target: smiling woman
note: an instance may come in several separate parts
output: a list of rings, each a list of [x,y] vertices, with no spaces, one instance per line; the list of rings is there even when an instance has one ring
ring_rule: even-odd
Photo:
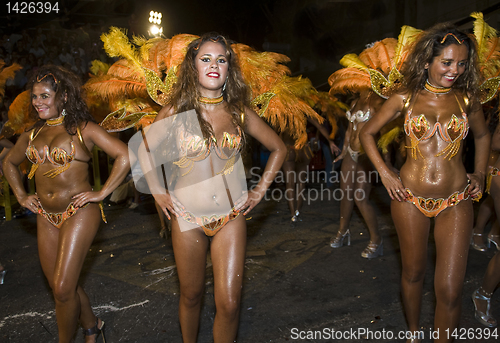
[[[192,41],[188,46],[185,58],[179,68],[178,77],[165,107],[159,112],[147,133],[149,151],[155,151],[166,134],[175,135],[174,145],[181,151],[177,158],[165,168],[175,170],[166,190],[155,176],[145,172],[149,187],[156,201],[168,218],[172,213],[172,241],[180,285],[179,318],[184,342],[197,342],[200,309],[205,283],[206,258],[209,246],[213,268],[216,311],[213,328],[214,342],[233,342],[237,336],[243,279],[246,244],[246,215],[260,202],[282,165],[286,152],[284,144],[275,132],[250,108],[248,87],[244,82],[235,53],[226,39],[218,34],[208,34]],[[271,152],[263,176],[255,188],[247,192],[245,176],[238,172],[245,140],[245,133],[251,135]],[[150,170],[144,145],[138,150],[143,171]],[[188,125],[174,125],[174,130],[163,130],[161,124],[172,120],[174,124],[186,122],[185,118],[193,118]]]
[[[403,71],[406,82],[406,89],[390,97],[383,105],[378,113],[362,128],[360,136],[364,149],[379,173],[382,181],[392,199],[391,211],[401,247],[402,265],[402,296],[410,332],[418,332],[423,283],[427,258],[427,246],[430,230],[430,218],[435,218],[434,235],[437,254],[435,280],[436,304],[434,330],[451,331],[459,325],[461,296],[473,221],[472,200],[481,198],[488,157],[489,135],[477,94],[479,77],[475,44],[468,35],[447,24],[440,24],[420,34],[407,60]],[[405,147],[409,150],[406,159],[398,175],[387,167],[377,149],[374,138],[383,126],[399,116],[404,116]],[[467,174],[461,156],[464,150],[462,142],[470,128],[473,133],[475,146],[475,169],[473,174]],[[420,337],[414,336],[406,342],[421,342]],[[451,341],[446,337],[440,337],[436,342],[446,342]]]
[[[200,92],[202,95],[202,100],[207,104],[211,104],[209,99],[217,99],[214,104],[219,104],[218,100],[222,101],[223,91],[227,80],[228,68],[228,63],[224,47],[217,43],[210,41],[198,48],[199,57],[196,60],[195,64],[199,77]]]
[[[3,166],[4,174],[20,204],[34,213],[39,214],[37,221],[37,235],[40,261],[42,268],[54,295],[59,335],[59,342],[70,342],[73,338],[75,328],[79,320],[87,342],[95,341],[104,328],[104,322],[94,315],[87,294],[77,282],[87,253],[99,227],[102,213],[99,203],[119,185],[126,175],[129,168],[128,150],[125,144],[110,135],[94,122],[81,95],[79,79],[72,73],[60,67],[54,66],[41,66],[29,82],[33,113],[39,120],[31,130],[22,134],[5,159]],[[89,182],[88,167],[90,152],[94,145],[101,147],[115,161],[109,177],[100,191],[93,191]],[[28,178],[35,177],[36,193],[29,196],[24,188],[18,167],[27,157],[32,164]]]

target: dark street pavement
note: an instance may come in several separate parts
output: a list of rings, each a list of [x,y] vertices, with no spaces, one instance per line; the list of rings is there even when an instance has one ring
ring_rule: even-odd
[[[396,233],[389,214],[389,200],[383,187],[379,184],[372,195],[379,212],[379,221],[384,240],[384,256],[371,260],[363,259],[360,254],[368,242],[367,230],[358,212],[353,213],[351,228],[353,235],[350,247],[331,249],[327,243],[338,229],[339,202],[327,199],[314,201],[304,206],[301,216],[302,221],[291,225],[286,202],[268,200],[259,204],[248,221],[248,243],[238,342],[405,342],[397,338],[398,332],[406,329],[400,298],[400,254]],[[152,198],[145,197],[138,208],[130,210],[124,205],[106,205],[107,224],[103,223],[88,255],[81,278],[95,311],[106,323],[107,342],[182,342],[177,317],[179,289],[171,242],[158,236],[160,226]],[[35,215],[0,222],[0,260],[7,270],[4,285],[0,285],[0,343],[33,342],[57,342],[57,331],[53,299],[39,265],[36,240]],[[479,285],[488,262],[495,252],[491,248],[486,254],[471,249],[462,302],[461,333],[469,333],[462,342],[498,342],[498,339],[475,339],[487,331],[475,319],[470,295]],[[211,342],[214,310],[212,267],[208,257],[207,262],[206,290],[201,316],[199,342]],[[424,292],[421,324],[427,334],[432,327],[434,302],[433,279],[434,245],[431,237],[428,268]],[[492,303],[494,316],[500,319],[500,295],[496,294]],[[346,339],[329,339],[333,329],[336,335],[360,334]],[[84,342],[79,330],[74,341]],[[316,331],[323,333],[322,337],[307,336]],[[316,190],[321,184],[311,186]]]

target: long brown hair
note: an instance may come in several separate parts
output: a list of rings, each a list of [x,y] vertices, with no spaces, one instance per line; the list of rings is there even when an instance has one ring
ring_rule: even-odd
[[[434,26],[420,34],[413,46],[403,68],[403,73],[405,77],[407,91],[414,93],[422,90],[428,77],[428,70],[425,68],[426,64],[431,64],[436,56],[438,56],[442,53],[443,49],[452,44],[463,44],[467,47],[468,53],[468,58],[465,72],[457,78],[452,88],[460,91],[464,94],[474,97],[478,91],[480,76],[478,66],[478,57],[475,44],[471,38],[465,33],[457,29],[454,25],[447,23],[442,23]]]
[[[222,45],[226,52],[226,56],[228,63],[228,74],[223,95],[232,118],[235,125],[242,128],[243,124],[241,116],[244,112],[246,106],[249,106],[250,96],[250,92],[248,87],[245,83],[240,69],[237,56],[231,47],[231,43],[224,37],[216,33],[207,33],[192,42],[188,45],[186,55],[184,60],[179,67],[178,77],[176,82],[173,86],[168,102],[172,105],[177,113],[183,112],[193,109],[196,111],[203,135],[206,139],[213,135],[213,129],[209,123],[201,117],[201,112],[199,99],[201,95],[198,87],[199,81],[199,76],[195,64],[196,56],[198,55],[199,49],[204,43],[211,41]]]

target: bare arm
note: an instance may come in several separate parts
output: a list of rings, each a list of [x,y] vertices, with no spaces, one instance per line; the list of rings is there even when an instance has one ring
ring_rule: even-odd
[[[3,172],[14,194],[20,205],[28,209],[33,212],[36,212],[38,205],[38,197],[35,195],[28,195],[22,181],[22,177],[18,167],[26,158],[25,152],[28,146],[29,136],[29,132],[24,132],[19,138],[13,148],[9,151],[2,164]]]
[[[330,147],[331,152],[336,155],[340,153],[341,152],[337,145],[330,139],[330,136],[328,132],[325,127],[320,124],[316,119],[312,118],[307,118],[308,123],[309,122],[316,127],[316,128],[324,137],[328,142]]]
[[[380,153],[376,145],[375,137],[380,131],[384,125],[397,118],[401,113],[405,100],[404,96],[401,94],[395,94],[384,103],[380,109],[362,128],[360,134],[360,141],[367,155],[377,170],[383,183],[387,190],[391,198],[400,201],[404,200],[404,188],[397,174],[388,167]]]
[[[117,138],[112,136],[97,124],[89,122],[82,131],[83,139],[89,150],[95,145],[102,149],[107,155],[114,159],[113,166],[109,176],[100,191],[94,192],[83,192],[74,196],[73,195],[74,205],[78,207],[82,206],[89,202],[97,202],[101,201],[120,185],[126,176],[130,168],[129,155],[127,145]]]
[[[340,154],[333,162],[334,163],[345,158],[346,155],[348,151],[347,147],[349,146],[350,139],[353,129],[353,125],[350,121],[348,127],[348,128],[346,131],[344,139],[343,146],[342,150]]]
[[[248,214],[261,200],[264,197],[265,193],[274,180],[283,163],[286,156],[286,146],[276,133],[254,112],[247,108],[245,112],[246,132],[257,140],[268,149],[271,153],[268,160],[262,177],[256,186],[249,192],[248,197],[245,203],[236,204],[235,209],[238,211],[244,210],[244,215]]]
[[[470,128],[474,136],[475,154],[474,173],[468,175],[471,182],[471,186],[470,193],[472,197],[478,196],[482,191],[484,186],[485,178],[489,156],[490,140],[490,135],[486,125],[481,105],[477,103],[471,107],[472,109],[468,118]]]
[[[3,138],[5,139],[0,140],[0,147],[3,147],[9,149],[15,146],[14,145],[11,141],[8,141],[10,140]]]
[[[162,109],[157,115],[153,124],[143,130],[143,140],[138,149],[138,157],[141,168],[148,185],[150,191],[159,207],[160,207],[168,219],[171,219],[170,214],[171,213],[178,217],[180,213],[182,213],[184,209],[183,205],[171,195],[166,187],[158,178],[155,165],[151,154],[163,140],[165,135],[165,130],[169,130],[168,125],[165,125],[163,120],[173,115],[174,111],[172,107],[168,106]]]

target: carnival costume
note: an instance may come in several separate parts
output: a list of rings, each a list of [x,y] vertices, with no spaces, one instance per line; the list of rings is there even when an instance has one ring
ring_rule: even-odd
[[[405,201],[413,204],[426,216],[431,218],[436,216],[444,210],[450,207],[456,206],[460,201],[469,199],[469,183],[465,188],[462,192],[456,192],[451,195],[447,198],[427,198],[419,196],[414,195],[409,188],[406,188],[407,197]]]
[[[64,120],[64,115],[54,119],[48,119],[41,127],[32,129],[30,135],[26,152],[26,157],[33,164],[28,175],[29,179],[33,178],[40,164],[44,164],[46,160],[56,167],[44,173],[43,176],[50,178],[54,178],[69,169],[70,165],[73,161],[87,163],[89,162],[75,158],[75,147],[72,139],[70,144],[71,148],[71,153],[66,152],[63,148],[55,147],[50,150],[49,146],[45,145],[42,149],[42,153],[34,146],[33,142],[45,126],[51,126],[62,125]],[[60,228],[66,220],[75,215],[78,210],[87,206],[87,204],[82,207],[75,207],[71,201],[64,212],[56,213],[52,213],[48,212],[39,204],[38,214],[44,217],[55,227]],[[84,142],[80,127],[77,127],[77,135],[79,143],[82,148],[88,156],[92,156]],[[103,210],[102,204],[99,204],[103,221],[106,222]]]
[[[440,122],[436,122],[431,131],[431,126],[424,114],[412,117],[412,108],[410,106],[410,97],[408,97],[403,109],[406,113],[404,125],[405,134],[410,138],[411,145],[407,148],[411,150],[411,154],[412,158],[417,159],[417,154],[423,158],[418,146],[421,141],[428,140],[437,133],[444,141],[448,143],[447,147],[434,156],[443,156],[449,160],[458,153],[460,146],[460,141],[466,138],[469,128],[467,116],[455,93],[454,94],[461,111],[461,119],[453,114],[450,120],[444,126]],[[467,107],[468,102],[468,98],[464,96],[463,99]],[[413,105],[416,101],[416,96]]]
[[[406,52],[408,37],[414,34],[414,30],[405,28],[403,32],[400,36],[399,40],[392,38],[387,38],[374,43],[358,55],[354,54],[347,54],[339,62],[345,67],[335,72],[329,77],[328,81],[331,87],[329,92],[332,96],[339,93],[345,94],[350,93],[360,94],[363,91],[368,90],[376,94],[385,100],[402,86],[403,78],[400,72],[401,65]],[[356,106],[357,100],[345,114],[349,122],[351,122],[355,132],[359,123],[363,123],[369,120],[372,116],[371,109],[369,105],[366,111],[361,110],[351,113],[352,109]],[[365,153],[361,150],[354,150],[349,143],[346,148],[353,161],[357,163],[359,156]]]
[[[409,107],[411,101],[409,96],[404,106],[403,112],[406,112],[403,128],[405,133],[410,139],[410,146],[403,146],[410,150],[412,158],[416,159],[419,157],[423,158],[418,146],[421,141],[429,139],[437,133],[448,145],[435,156],[443,156],[449,160],[457,154],[460,148],[461,140],[465,139],[469,129],[467,116],[456,94],[454,94],[461,111],[460,117],[454,114],[445,126],[438,122],[432,127],[424,114],[411,117],[412,111]],[[483,104],[493,99],[500,84],[500,64],[499,59],[500,55],[499,40],[494,29],[484,22],[482,13],[474,13],[470,15],[475,18],[474,27],[474,38],[477,43],[481,74],[485,80],[480,87],[480,102]],[[459,201],[467,199],[462,193],[456,192],[447,199],[428,199],[421,197],[415,197],[408,188],[406,201],[412,203],[425,215],[429,217],[434,217],[447,207],[456,205]],[[379,145],[385,151],[387,146],[402,131],[398,126],[379,140]],[[450,88],[441,88],[433,86],[427,81],[423,88],[431,93],[444,94],[454,90]],[[491,182],[491,177],[497,173],[491,168],[487,178],[486,190],[488,193]],[[469,103],[469,99],[464,95],[463,100],[466,107]],[[481,194],[472,200],[479,201]]]
[[[475,12],[470,15],[475,19],[473,26],[473,34],[471,37],[475,42],[477,46],[480,73],[483,79],[483,81],[479,88],[479,99],[482,105],[488,102],[498,95],[497,91],[500,86],[500,41],[496,31],[485,22],[483,18],[483,14],[479,12]],[[386,133],[379,139],[378,144],[383,152],[387,152],[387,147],[407,128],[403,122],[397,122],[395,126]],[[406,40],[405,45],[407,46],[411,44],[421,31],[409,26],[404,26],[400,35],[399,40]],[[445,131],[449,131],[451,127],[447,127],[444,131],[440,129],[443,139],[445,139],[450,138],[455,142],[453,146],[449,146],[449,150],[445,152],[445,156],[451,157],[459,151],[460,139],[454,139],[450,136],[446,137]],[[455,117],[454,123],[451,122],[447,124],[454,126],[456,131],[463,131],[463,119]],[[436,93],[440,93],[449,91],[440,89],[431,85],[427,82],[424,89]],[[415,153],[414,138],[412,144],[409,148]],[[469,102],[464,98],[464,103]],[[404,144],[400,148],[405,149]],[[404,82],[403,77],[400,81]]]
[[[95,75],[83,86],[91,95],[107,103],[112,111],[100,124],[108,131],[119,131],[134,127],[141,129],[151,124],[159,110],[166,105],[173,85],[176,81],[178,68],[184,59],[187,46],[199,37],[194,35],[180,34],[168,39],[146,39],[134,37],[133,42],[138,48],[132,45],[122,30],[113,27],[109,33],[101,36],[106,52],[112,57],[122,58],[110,67],[100,64],[94,64]],[[287,56],[270,52],[258,52],[248,46],[241,44],[232,44],[231,46],[238,58],[239,67],[245,82],[250,87],[252,98],[251,105],[257,114],[263,118],[278,132],[287,131],[295,140],[295,148],[302,148],[307,142],[306,126],[308,117],[313,118],[322,123],[322,119],[304,99],[318,94],[308,79],[297,77],[290,77],[290,71],[283,63],[290,61]],[[234,163],[240,159],[244,141],[243,137],[244,119],[242,114],[237,134],[224,133],[223,142],[217,142],[214,137],[204,138],[200,136],[180,137],[180,158],[172,163],[179,168],[178,178],[188,177],[194,167],[208,158],[213,177],[221,175],[226,184],[226,177],[232,177]],[[187,222],[202,227],[207,235],[212,236],[228,222],[238,217],[238,213],[231,209],[228,213],[221,215],[199,215],[187,210],[181,217]],[[221,170],[214,170],[212,159],[212,151],[214,157],[224,161]],[[226,188],[231,208],[235,207],[227,186]],[[218,103],[220,99],[209,99]],[[220,101],[225,101],[224,94]]]

